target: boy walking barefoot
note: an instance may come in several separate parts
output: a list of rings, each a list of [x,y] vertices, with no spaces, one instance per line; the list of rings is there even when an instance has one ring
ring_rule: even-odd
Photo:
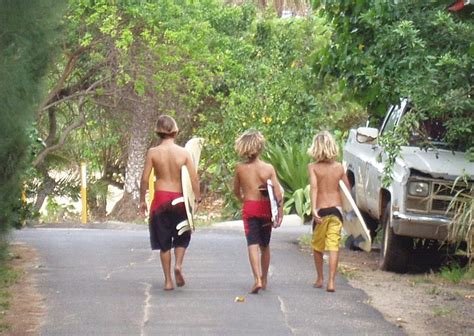
[[[179,236],[176,225],[187,219],[184,203],[180,202],[175,205],[171,204],[173,200],[182,197],[181,172],[181,167],[186,166],[190,175],[193,190],[197,200],[200,199],[199,181],[193,163],[191,156],[187,150],[174,143],[178,130],[177,124],[171,116],[162,115],[157,119],[156,132],[161,141],[159,145],[148,150],[140,185],[140,201],[139,212],[145,217],[147,206],[145,199],[150,174],[153,167],[155,176],[154,197],[150,208],[149,223],[150,240],[152,250],[160,250],[160,258],[165,278],[164,290],[174,290],[171,274],[171,249],[174,248],[175,262],[174,272],[176,284],[179,287],[186,285],[182,273],[182,265],[186,249],[190,243],[191,235],[189,230]]]
[[[235,169],[234,186],[234,193],[239,200],[243,202],[243,206],[242,215],[247,243],[249,260],[254,278],[254,284],[250,291],[251,294],[258,294],[260,289],[266,289],[270,262],[270,250],[269,245],[271,234],[272,226],[270,202],[267,195],[261,191],[263,184],[266,191],[267,180],[270,179],[275,189],[276,198],[281,201],[282,197],[280,186],[273,166],[263,161],[259,157],[264,148],[265,140],[262,134],[255,130],[249,130],[244,133],[236,140],[235,147],[238,154],[244,161],[238,164]],[[281,225],[282,215],[282,207],[279,207],[279,214],[277,226]]]
[[[313,220],[313,231],[312,244],[314,260],[317,274],[316,280],[313,286],[317,288],[322,288],[324,280],[323,273],[323,255],[324,251],[329,251],[329,279],[327,285],[327,292],[335,292],[335,277],[338,263],[339,251],[339,243],[341,238],[342,218],[342,202],[339,187],[339,180],[343,180],[349,189],[349,183],[342,164],[335,161],[338,156],[338,147],[330,133],[326,131],[322,131],[314,137],[312,145],[308,152],[313,157],[315,162],[309,164],[308,169],[310,184],[310,191],[311,205]]]

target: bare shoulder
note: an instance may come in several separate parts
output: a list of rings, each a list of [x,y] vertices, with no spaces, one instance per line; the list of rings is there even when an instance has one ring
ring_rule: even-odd
[[[263,168],[269,171],[275,171],[275,169],[273,165],[267,162],[263,161],[262,162]]]
[[[237,162],[239,163],[236,163],[235,167],[235,171],[238,173],[239,172],[243,169],[243,164],[241,162]]]
[[[307,165],[309,171],[315,171],[315,170],[317,167],[318,163],[316,162],[312,162]]]

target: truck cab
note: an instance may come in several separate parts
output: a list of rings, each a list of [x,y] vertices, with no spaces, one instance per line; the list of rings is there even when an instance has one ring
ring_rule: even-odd
[[[387,156],[378,140],[382,136],[398,127],[403,117],[410,109],[409,99],[402,99],[399,104],[390,106],[380,128],[362,127],[351,130],[343,151],[343,156],[352,190],[353,197],[364,217],[381,227],[383,234],[381,249],[381,269],[400,272],[405,271],[408,259],[413,248],[414,239],[446,240],[453,215],[448,210],[451,201],[460,191],[473,194],[474,163],[469,161],[465,152],[450,149],[441,141],[444,128],[441,120],[429,120],[421,123],[419,130],[413,130],[409,145],[401,147],[401,153],[396,159],[393,165],[391,185],[384,186],[382,182]],[[422,149],[420,145],[420,138],[430,141],[430,146]],[[467,184],[458,180],[459,176],[467,176]]]

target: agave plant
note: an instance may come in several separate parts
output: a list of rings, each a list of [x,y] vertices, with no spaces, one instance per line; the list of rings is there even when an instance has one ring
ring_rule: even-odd
[[[265,160],[272,164],[277,172],[279,180],[285,191],[284,195],[285,199],[284,207],[285,213],[296,213],[305,220],[310,214],[310,202],[307,165],[312,161],[307,152],[308,145],[304,143],[296,143],[290,144],[284,141],[282,145],[267,145],[266,150],[263,156]]]

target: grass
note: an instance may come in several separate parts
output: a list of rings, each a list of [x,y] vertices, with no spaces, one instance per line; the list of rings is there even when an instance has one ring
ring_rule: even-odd
[[[448,265],[441,268],[440,275],[441,278],[448,281],[452,283],[458,284],[462,281],[470,281],[474,279],[474,268],[470,268],[467,266],[463,267],[455,263],[454,264]]]
[[[8,248],[2,243],[3,246],[0,247],[0,331],[5,331],[9,330],[9,326],[3,321],[3,317],[5,313],[5,311],[9,309],[11,296],[9,289],[12,285],[16,283],[20,275],[20,273],[12,269],[9,263],[14,256],[8,252]]]
[[[351,267],[344,265],[340,264],[338,267],[338,274],[342,275],[346,280],[355,279],[357,276],[357,268]]]
[[[430,288],[427,288],[425,291],[425,292],[430,295],[438,295],[442,293],[441,289],[435,286],[434,286]]]
[[[430,275],[425,275],[423,276],[415,277],[410,283],[412,286],[413,287],[420,284],[432,284],[433,282],[433,280],[428,276]]]
[[[436,307],[438,308],[434,308],[433,311],[434,316],[439,317],[448,316],[453,314],[454,312],[455,314],[455,310],[454,308],[444,307]]]

